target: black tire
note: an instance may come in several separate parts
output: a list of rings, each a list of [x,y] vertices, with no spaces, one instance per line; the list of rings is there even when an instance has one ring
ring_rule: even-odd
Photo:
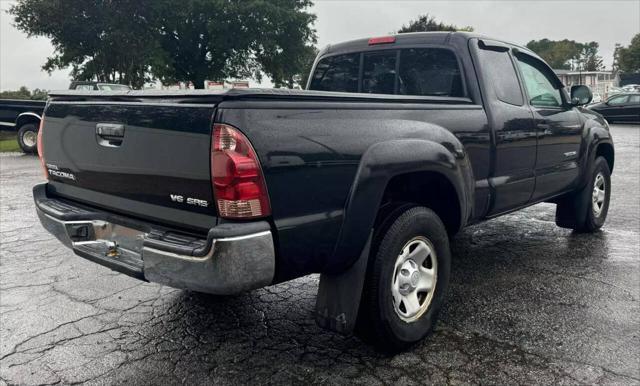
[[[593,232],[601,228],[605,222],[608,212],[611,193],[611,182],[609,165],[604,157],[597,157],[594,161],[588,175],[589,180],[585,187],[578,191],[564,198],[559,201],[556,210],[556,224],[561,227],[572,229],[579,232]],[[604,197],[602,203],[597,206],[594,202],[594,189],[600,178],[604,181]]]
[[[405,349],[418,342],[431,332],[436,322],[439,311],[445,298],[449,280],[451,258],[447,231],[439,217],[431,210],[425,207],[413,206],[405,206],[391,214],[392,218],[378,229],[375,237],[366,276],[356,329],[356,334],[383,351],[388,352],[397,352]],[[418,296],[425,296],[419,302],[422,308],[428,302],[425,309],[413,316],[416,320],[408,321],[402,319],[394,304],[392,285],[397,272],[403,271],[400,268],[396,269],[396,262],[405,247],[416,240],[430,242],[435,252],[434,258],[437,262],[435,288]],[[430,302],[427,301],[430,292],[432,292]]]
[[[37,138],[38,126],[34,123],[25,123],[18,129],[17,138],[18,143],[23,152],[29,154],[33,154],[37,153],[37,141],[32,138]]]

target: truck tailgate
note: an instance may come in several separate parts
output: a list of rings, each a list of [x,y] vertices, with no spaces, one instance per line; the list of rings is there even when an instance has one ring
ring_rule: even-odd
[[[106,101],[57,101],[53,99],[46,108],[42,140],[45,166],[49,173],[50,189],[54,194],[108,209],[153,220],[204,230],[214,226],[217,220],[211,183],[210,162],[210,146],[214,104],[183,104],[167,102],[148,103],[137,101],[128,102]]]

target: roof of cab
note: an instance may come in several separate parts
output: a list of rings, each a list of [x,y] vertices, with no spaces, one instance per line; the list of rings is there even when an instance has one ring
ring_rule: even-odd
[[[388,47],[404,45],[423,44],[431,44],[444,45],[448,44],[455,39],[468,40],[473,38],[484,39],[488,39],[506,44],[513,47],[517,47],[519,50],[536,55],[525,47],[514,43],[490,37],[477,33],[460,31],[456,32],[437,31],[439,32],[418,32],[395,34],[388,35],[396,38],[395,42]],[[359,39],[328,45],[321,50],[318,57],[330,54],[354,51],[360,51],[371,48],[372,49],[384,47],[384,44],[370,46],[369,41],[370,37]]]

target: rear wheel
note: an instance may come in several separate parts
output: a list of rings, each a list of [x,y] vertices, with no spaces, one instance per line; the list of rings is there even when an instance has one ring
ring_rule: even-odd
[[[37,140],[38,128],[35,123],[27,123],[20,126],[17,135],[18,144],[24,153],[32,154],[37,152]]]
[[[444,300],[449,278],[450,262],[449,242],[446,229],[437,215],[430,209],[423,207],[409,207],[389,222],[390,226],[379,231],[374,242],[375,248],[368,267],[356,332],[364,339],[384,350],[392,352],[402,350],[419,341],[429,333],[435,324],[439,310]]]
[[[589,182],[584,188],[573,194],[563,199],[558,203],[556,211],[556,225],[563,227],[573,229],[580,232],[593,232],[602,227],[606,220],[610,201],[611,187],[610,170],[607,161],[602,157],[597,157],[594,161],[592,169],[589,178]]]

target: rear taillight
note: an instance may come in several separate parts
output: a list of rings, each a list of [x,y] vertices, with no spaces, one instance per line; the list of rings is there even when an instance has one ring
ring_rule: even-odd
[[[43,133],[44,119],[44,115],[43,115],[40,121],[37,137],[37,150],[43,172],[45,179],[49,179],[48,171],[47,171],[44,158],[42,137]]]
[[[237,219],[242,218],[252,218],[268,216],[271,212],[266,186],[258,158],[247,138],[240,132],[231,126],[224,124],[214,124],[211,160],[211,170],[214,196],[217,204],[218,212],[221,217]]]

